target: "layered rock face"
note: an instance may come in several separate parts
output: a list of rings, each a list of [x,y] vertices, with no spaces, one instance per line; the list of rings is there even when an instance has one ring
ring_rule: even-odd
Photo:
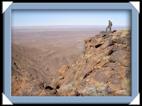
[[[124,96],[131,95],[130,86],[131,86],[130,79],[131,78],[130,73],[131,75],[130,68],[130,31],[128,30],[124,30],[116,31],[117,30],[110,32],[106,33],[101,32],[101,33],[84,41],[85,43],[84,54],[83,54],[79,57],[78,58],[74,64],[61,66],[61,67],[58,72],[59,76],[59,77],[54,80],[54,86],[57,86],[57,89],[58,95],[65,96],[104,96],[108,95],[119,96]]]

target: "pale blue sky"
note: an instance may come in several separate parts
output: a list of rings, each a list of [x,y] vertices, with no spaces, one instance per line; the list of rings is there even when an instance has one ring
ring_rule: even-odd
[[[26,11],[18,10],[16,11],[12,11],[12,26],[42,26],[59,25],[104,25],[108,24],[108,20],[112,20],[113,24],[113,25],[128,26],[130,25],[130,12],[125,10],[117,11],[113,10],[107,11],[95,10],[97,11],[67,11],[69,10],[63,11],[59,10],[55,11],[56,10],[52,11],[47,10],[43,11],[34,11],[36,10],[30,11]]]

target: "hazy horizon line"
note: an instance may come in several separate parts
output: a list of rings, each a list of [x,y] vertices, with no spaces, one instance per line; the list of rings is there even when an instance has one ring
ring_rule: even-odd
[[[48,26],[42,25],[33,26],[31,25],[32,26],[28,25],[26,26],[11,26],[14,27],[50,27],[63,26],[108,26],[106,25],[46,25]],[[120,26],[123,27],[129,27],[131,26],[121,25],[113,25],[112,27]]]

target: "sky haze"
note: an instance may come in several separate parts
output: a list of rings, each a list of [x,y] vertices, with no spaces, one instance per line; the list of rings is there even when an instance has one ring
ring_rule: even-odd
[[[122,26],[129,27],[130,25],[130,12],[125,10],[117,11],[119,10],[108,10],[110,11],[104,10],[90,10],[92,11],[82,10],[78,11],[68,10],[62,11],[64,10],[41,10],[43,11],[37,10],[29,10],[31,11],[23,10],[14,10],[16,11],[12,11],[12,26],[48,26],[65,25],[106,25],[108,24],[108,20],[111,20],[115,26]]]

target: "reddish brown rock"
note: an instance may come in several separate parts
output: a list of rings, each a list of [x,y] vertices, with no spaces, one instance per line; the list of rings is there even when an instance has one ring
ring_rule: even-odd
[[[130,95],[130,76],[128,76],[128,72],[130,74],[130,63],[130,44],[129,46],[130,38],[129,40],[130,32],[127,30],[123,30],[119,31],[116,31],[109,33],[101,35],[101,34],[94,37],[88,38],[90,39],[85,40],[85,53],[83,57],[81,58],[79,57],[77,61],[74,65],[70,66],[70,69],[62,69],[66,72],[64,80],[61,85],[59,91],[58,89],[59,95],[67,95],[74,96],[77,94],[74,92],[78,92],[78,94],[83,95],[97,96],[114,95],[120,96],[123,95]]]

